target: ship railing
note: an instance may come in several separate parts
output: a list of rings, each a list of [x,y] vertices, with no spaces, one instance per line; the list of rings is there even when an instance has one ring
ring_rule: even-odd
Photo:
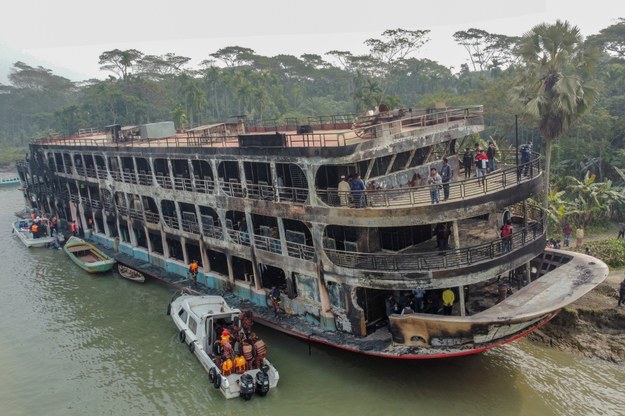
[[[214,193],[215,183],[212,179],[205,179],[195,178],[194,181],[195,186],[194,191],[196,192],[207,193],[211,194]]]
[[[249,233],[246,231],[241,231],[228,228],[227,227],[227,232],[230,240],[235,243],[248,246],[250,245],[250,240]]]
[[[141,172],[137,174],[139,184],[148,186],[152,185],[152,178],[151,174],[145,173],[146,172]]]
[[[117,207],[117,211],[120,216],[128,216],[129,214],[129,210],[127,207],[118,205]]]
[[[82,176],[86,176],[85,168],[81,166],[76,166],[75,169],[77,175]]]
[[[102,205],[100,201],[98,200],[94,199],[90,201],[90,205],[92,209],[97,210],[102,209]]]
[[[160,221],[160,219],[158,213],[153,212],[149,211],[144,211],[144,215],[147,222],[154,224],[158,224]]]
[[[114,210],[114,205],[112,202],[108,201],[103,201],[103,206],[106,211],[113,212]]]
[[[200,229],[199,225],[196,220],[186,219],[185,220],[184,215],[181,223],[183,231],[195,234],[200,235]]]
[[[299,258],[305,260],[314,260],[315,254],[314,247],[310,246],[289,241],[287,241],[286,244],[287,248],[287,252],[290,257]]]
[[[144,211],[136,209],[130,208],[129,207],[128,211],[131,219],[142,220],[144,219],[143,212]]]
[[[163,215],[163,220],[166,225],[171,228],[175,229],[179,229],[179,223],[177,217],[175,217],[167,216]]]
[[[244,190],[242,186],[238,181],[238,180],[234,178],[227,182],[225,181],[221,182],[221,186],[223,190],[227,195],[237,197],[245,197]]]
[[[193,192],[193,184],[191,178],[188,178],[180,176],[176,176],[175,178],[174,176],[174,189],[177,190],[181,190]]]
[[[537,240],[545,238],[545,216],[540,220],[528,222],[527,226],[513,232],[511,244],[504,243],[501,238],[470,247],[432,252],[414,252],[397,254],[379,253],[367,253],[337,250],[324,248],[324,252],[335,265],[355,269],[385,271],[421,271],[438,270],[464,267],[506,256],[510,253]]]
[[[85,170],[86,176],[94,178],[98,177],[97,176],[95,168],[85,168]]]
[[[251,199],[264,200],[275,200],[275,194],[274,187],[265,183],[257,183],[259,184],[252,183],[248,183],[246,187],[247,189],[247,197]]]
[[[90,206],[90,202],[88,198],[81,195],[80,200],[82,204],[82,205],[87,207]]]
[[[287,147],[341,147],[346,145],[347,141],[345,132],[340,132],[338,133],[314,133],[292,134],[286,134],[287,140],[286,142]]]
[[[122,181],[122,177],[120,173],[119,172],[115,170],[111,170],[110,173],[112,178],[116,181]]]
[[[99,133],[99,130],[96,128],[82,128],[78,130],[78,136],[80,137],[91,136],[95,135]]]
[[[107,177],[107,171],[105,167],[101,166],[102,167],[98,167],[97,172],[97,178],[100,179],[105,180]]]
[[[449,197],[447,201],[467,200],[493,192],[512,188],[535,178],[541,174],[540,165],[540,158],[537,154],[534,159],[529,162],[515,166],[496,170],[478,179],[473,170],[470,178],[450,182],[445,186],[449,186]],[[397,188],[365,190],[365,207],[379,208],[384,207],[417,206],[428,205],[432,204],[431,195],[432,185],[425,184],[413,187],[405,186]],[[341,199],[336,187],[323,190],[317,190],[317,194],[324,203],[330,206],[341,206]],[[356,200],[350,192],[343,200],[347,202],[346,208],[356,207]],[[443,188],[439,185],[439,193],[440,201],[443,202],[444,194]]]
[[[207,224],[203,223],[202,226],[202,231],[204,236],[218,240],[223,240],[223,231],[221,227]],[[248,246],[249,244],[249,237],[248,239]],[[231,230],[234,231],[236,230]]]
[[[79,203],[79,196],[74,194],[71,194],[70,197],[70,201],[74,203]]]
[[[282,254],[282,250],[281,243],[280,239],[265,236],[256,234],[254,236],[254,244],[257,249],[269,252],[278,254]]]
[[[71,174],[69,175],[73,174],[72,167],[72,166],[68,164],[69,165],[66,165],[64,169],[66,174]]]
[[[170,177],[169,176],[159,175],[155,175],[156,180],[159,185],[163,188],[168,189],[173,189],[173,185]]]
[[[136,175],[135,177],[134,172],[131,172],[128,168],[121,173],[122,182],[135,184],[137,183]]]

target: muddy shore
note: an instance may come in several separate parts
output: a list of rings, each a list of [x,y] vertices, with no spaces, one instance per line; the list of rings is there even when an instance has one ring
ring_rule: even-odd
[[[611,270],[607,279],[601,284],[577,301],[567,306],[548,324],[528,336],[532,342],[544,344],[557,349],[583,355],[587,357],[600,359],[617,363],[625,363],[625,306],[617,307],[620,284],[625,277],[625,269]]]

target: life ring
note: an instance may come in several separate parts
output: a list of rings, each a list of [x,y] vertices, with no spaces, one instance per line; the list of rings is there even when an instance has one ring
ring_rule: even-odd
[[[180,342],[185,342],[186,336],[185,331],[183,330],[181,330],[179,334],[179,338]]]
[[[168,316],[171,315],[171,303],[172,302],[168,303],[166,315],[167,314]]]
[[[190,352],[193,353],[194,353],[195,349],[195,342],[190,342],[188,347]]]
[[[208,374],[209,380],[210,383],[213,384],[215,383],[215,379],[219,376],[215,367],[211,367],[209,370]]]

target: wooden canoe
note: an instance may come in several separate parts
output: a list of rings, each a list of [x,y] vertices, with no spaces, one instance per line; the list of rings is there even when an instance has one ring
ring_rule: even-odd
[[[134,269],[128,267],[118,263],[117,269],[120,276],[131,281],[143,283],[145,280],[145,276],[140,272]]]
[[[86,271],[90,273],[100,273],[110,271],[116,262],[115,260],[91,244],[77,237],[72,236],[67,241],[63,249],[73,262]]]

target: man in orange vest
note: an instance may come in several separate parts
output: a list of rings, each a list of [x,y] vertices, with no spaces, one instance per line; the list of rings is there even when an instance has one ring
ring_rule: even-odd
[[[197,280],[197,276],[199,269],[199,265],[197,261],[198,260],[193,260],[190,265],[188,271],[193,283],[192,282],[193,287],[196,287]]]

